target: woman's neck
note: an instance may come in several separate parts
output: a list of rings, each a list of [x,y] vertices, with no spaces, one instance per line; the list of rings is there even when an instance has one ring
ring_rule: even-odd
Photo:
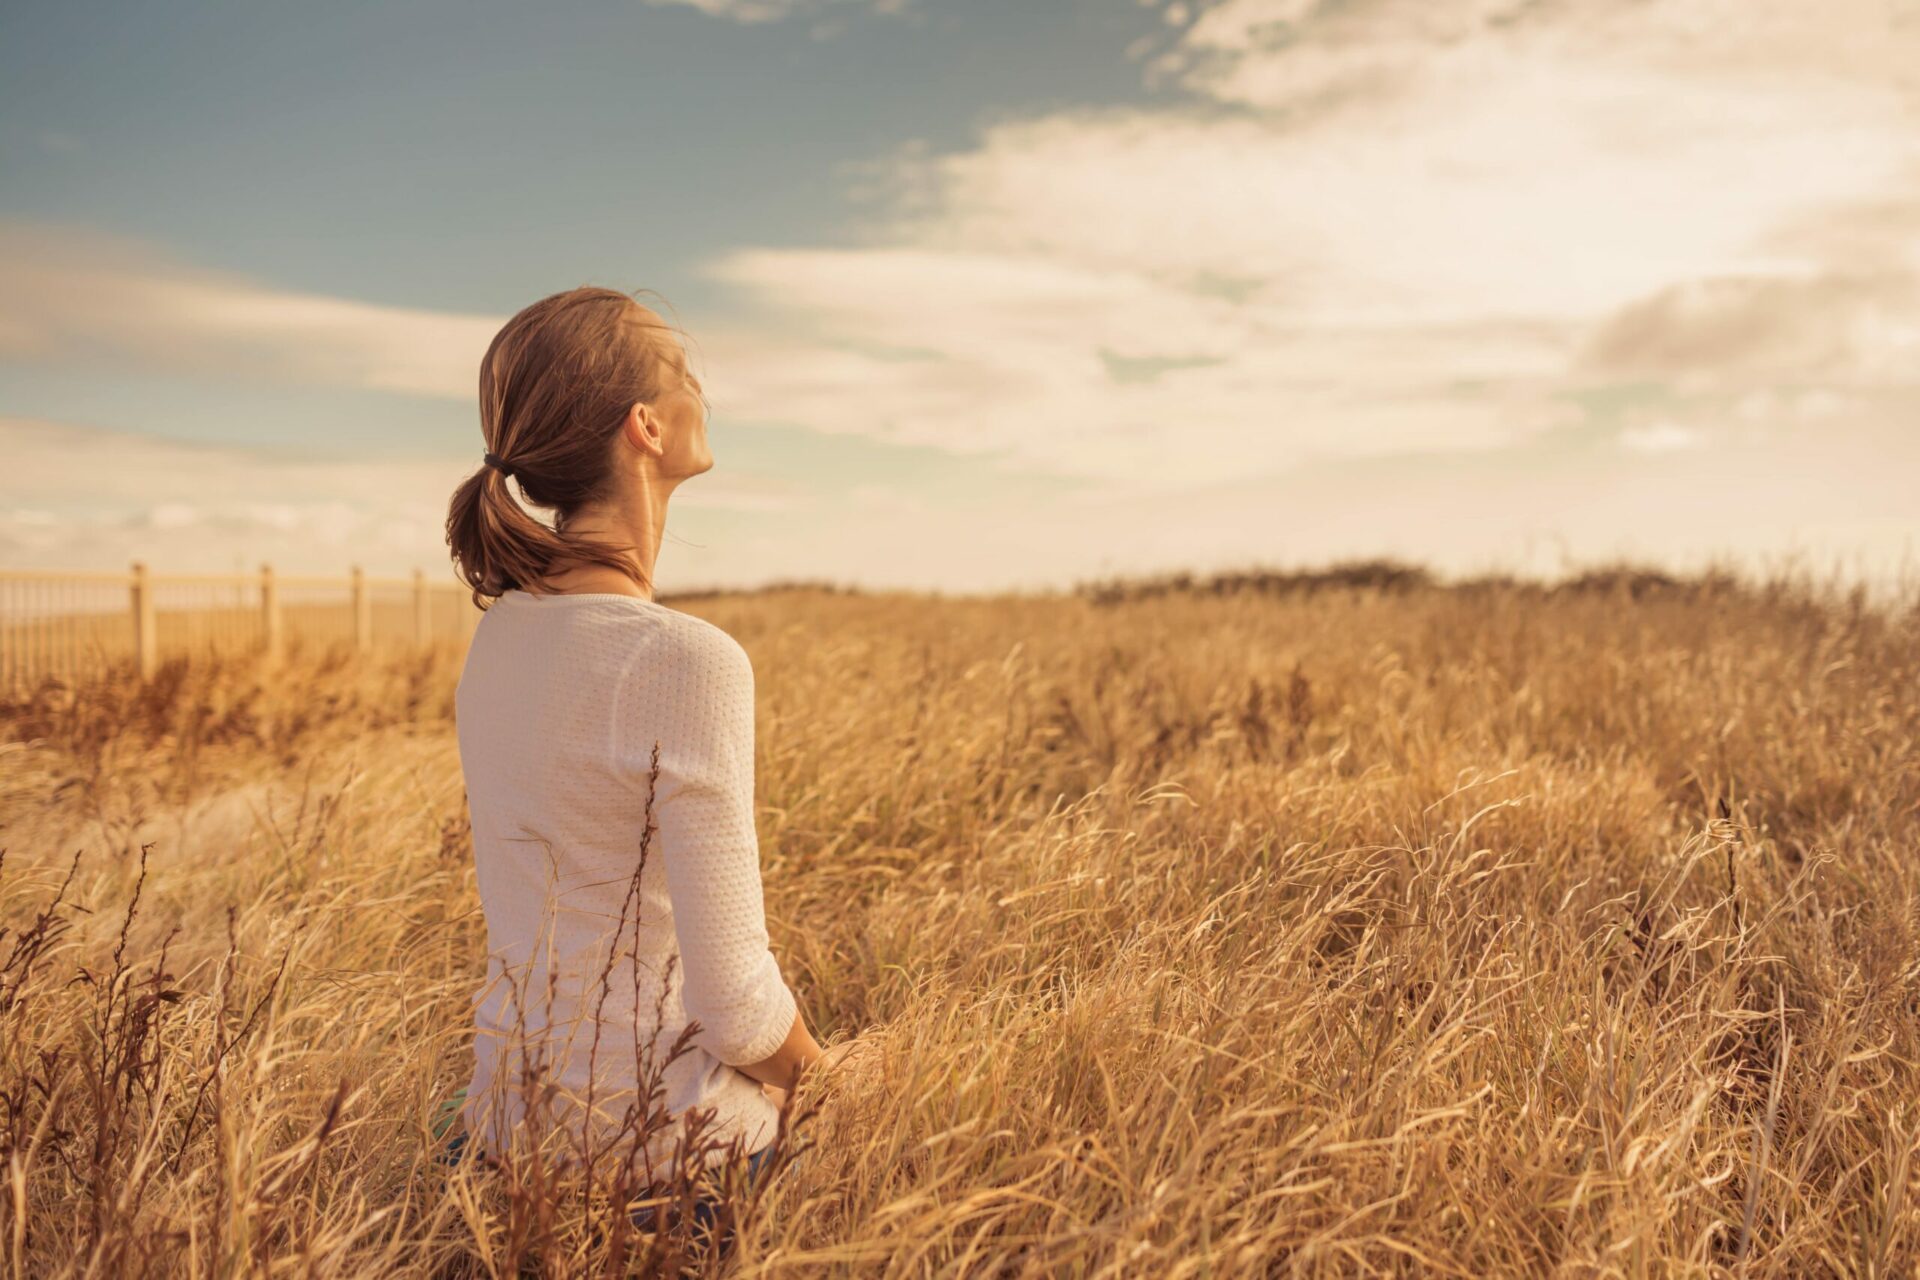
[[[605,502],[582,508],[564,523],[565,533],[633,549],[627,553],[649,584],[654,581],[654,570],[663,536],[672,484],[648,484],[643,479]],[[598,564],[575,565],[542,579],[538,590],[562,594],[585,593],[625,594],[651,600],[654,592],[612,567]]]

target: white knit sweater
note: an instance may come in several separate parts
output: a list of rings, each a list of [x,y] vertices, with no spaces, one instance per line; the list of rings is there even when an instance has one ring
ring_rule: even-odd
[[[559,1086],[551,1119],[576,1134],[589,1113],[616,1127],[631,1105],[648,1054],[660,1063],[691,1018],[700,1024],[690,1050],[663,1071],[659,1102],[677,1119],[694,1106],[713,1110],[716,1136],[752,1153],[773,1140],[778,1113],[757,1082],[732,1066],[763,1060],[782,1045],[796,1016],[795,1000],[768,945],[754,814],[754,678],[748,655],[724,630],[702,619],[634,596],[594,593],[538,595],[511,589],[486,611],[474,633],[456,695],[456,720],[489,952],[486,983],[476,995],[475,1067],[463,1116],[475,1140],[496,1151],[526,1114],[524,1081],[534,1076]],[[649,771],[658,741],[652,836],[641,868]],[[647,1150],[660,1169],[679,1135],[673,1124]]]

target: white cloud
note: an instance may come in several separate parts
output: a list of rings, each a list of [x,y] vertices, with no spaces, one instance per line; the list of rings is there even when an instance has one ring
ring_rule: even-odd
[[[1687,80],[1710,79],[1797,94],[1817,84],[1911,92],[1920,82],[1911,54],[1915,36],[1910,9],[1897,0],[1834,0],[1814,11],[1800,0],[1647,0],[1629,6],[1603,0],[1361,0],[1335,5],[1306,0],[1223,0],[1204,13],[1178,44],[1153,61],[1148,72],[1226,102],[1269,109],[1365,103],[1396,95],[1410,100],[1478,75],[1507,73],[1516,61],[1608,63]]]
[[[906,510],[883,489],[857,487],[824,525],[779,530],[727,563],[740,575],[816,576],[822,564],[909,584],[1001,585],[1014,573],[1129,570],[1258,554],[1295,560],[1376,550],[1455,562],[1551,529],[1598,556],[1629,535],[1649,547],[1780,546],[1793,537],[1914,537],[1910,499],[1895,486],[1916,464],[1920,376],[1920,25],[1895,21],[1889,0],[1551,0],[1222,0],[1203,7],[1158,6],[1172,47],[1143,70],[1166,94],[1157,106],[996,117],[971,146],[944,155],[910,143],[868,167],[865,193],[883,212],[863,241],[826,247],[743,247],[707,265],[746,305],[692,334],[718,420],[744,418],[921,445],[1100,480],[1097,490],[1041,512]],[[130,360],[469,400],[478,357],[499,319],[330,299],[157,262],[119,243],[0,233],[0,352],[53,358],[101,349]],[[75,547],[120,549],[134,534],[187,556],[272,544],[325,559],[435,547],[443,498],[471,460],[350,466],[66,434],[23,446],[19,424],[0,424],[0,540],[17,555],[73,559]],[[657,0],[748,23],[853,11],[830,0]],[[794,507],[786,489],[697,483],[683,500],[745,513]],[[162,529],[156,498],[188,493],[199,518]],[[72,487],[73,456],[98,456],[97,492]],[[1585,409],[1624,385],[1650,398],[1629,409]]]
[[[140,558],[173,571],[223,571],[267,561],[301,571],[336,572],[357,559],[382,572],[447,564],[443,530],[448,500],[475,465],[468,458],[402,457],[345,460],[307,457],[275,450],[206,445],[63,423],[0,416],[0,556],[13,563],[118,565]],[[806,498],[786,483],[718,470],[683,484],[673,498],[672,512],[785,512],[805,505]]]
[[[750,304],[734,325],[701,335],[716,403],[738,415],[986,454],[1134,488],[1175,490],[1329,457],[1507,446],[1567,423],[1564,393],[1610,377],[1683,377],[1657,343],[1625,341],[1657,317],[1693,325],[1693,389],[1750,390],[1779,374],[1773,358],[1791,350],[1795,377],[1895,384],[1910,367],[1920,295],[1895,278],[1860,287],[1832,275],[1845,253],[1834,220],[1877,209],[1882,243],[1911,245],[1920,222],[1901,201],[1920,194],[1919,28],[1895,26],[1883,5],[1845,0],[1838,12],[1775,0],[1651,0],[1646,4],[1391,0],[1320,6],[1298,0],[1225,0],[1201,12],[1148,74],[1189,96],[1161,108],[1052,112],[991,125],[972,148],[941,155],[904,147],[871,189],[890,203],[864,246],[740,249],[708,265]],[[1667,317],[1671,301],[1718,281],[1748,281],[1758,317]],[[1165,371],[1155,380],[1116,379],[1105,352]],[[1822,347],[1832,318],[1846,333]]]
[[[1689,388],[1754,386],[1770,379],[1814,379],[1836,386],[1855,384],[1888,386],[1920,382],[1920,276],[1884,268],[1870,272],[1817,271],[1793,277],[1759,276],[1701,277],[1663,289],[1617,312],[1594,331],[1586,357],[1589,367],[1624,376],[1666,378]]]
[[[1102,494],[1083,502],[1009,511],[988,493],[965,505],[934,504],[909,518],[883,508],[836,511],[836,519],[736,543],[728,560],[741,581],[822,577],[922,589],[986,590],[1061,585],[1077,577],[1268,565],[1313,565],[1355,555],[1390,554],[1458,573],[1501,571],[1550,574],[1617,557],[1646,558],[1685,569],[1721,556],[1761,568],[1797,554],[1891,582],[1904,570],[1912,587],[1920,528],[1907,477],[1920,469],[1920,434],[1841,421],[1814,436],[1792,431],[1750,447],[1680,450],[1650,459],[1619,449],[1529,447],[1506,453],[1441,452],[1397,458],[1323,459],[1281,476],[1249,476],[1173,494]],[[1920,410],[1917,395],[1879,415],[1885,422]]]
[[[1705,446],[1704,436],[1697,429],[1670,423],[1657,423],[1631,427],[1622,431],[1619,437],[1620,446],[1630,452],[1646,454],[1664,454],[1697,450]]]
[[[656,7],[678,5],[693,8],[705,14],[747,24],[777,20],[788,15],[794,7],[793,0],[645,0],[648,4]]]
[[[919,516],[928,509],[927,503],[920,498],[895,486],[875,484],[862,484],[852,487],[847,494],[847,500],[856,506],[911,516]]]
[[[829,7],[842,7],[851,0],[644,0],[650,7],[681,6],[693,8],[706,15],[745,24],[753,24],[778,21],[798,13],[817,13]],[[906,6],[906,0],[857,0],[878,13],[889,14],[902,12]]]
[[[157,529],[172,529],[185,528],[199,523],[202,517],[202,511],[194,504],[178,502],[162,502],[151,507],[133,522]]]
[[[181,266],[124,240],[57,229],[0,223],[0,355],[46,360],[105,353],[157,367],[218,372],[232,377],[342,386],[458,400],[474,398],[481,355],[505,318],[375,304],[274,288],[237,276]]]

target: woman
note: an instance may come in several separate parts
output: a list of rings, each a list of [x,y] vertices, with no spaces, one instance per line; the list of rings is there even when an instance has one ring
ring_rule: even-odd
[[[485,607],[456,692],[457,732],[489,947],[487,980],[476,997],[475,1066],[461,1114],[471,1141],[492,1153],[562,1134],[571,1151],[604,1151],[633,1136],[646,1112],[662,1104],[676,1123],[627,1148],[643,1185],[670,1169],[690,1111],[708,1117],[706,1165],[751,1152],[756,1170],[776,1135],[782,1091],[823,1056],[768,945],[754,817],[754,675],[745,650],[718,626],[654,601],[654,571],[671,496],[679,484],[712,468],[704,394],[683,347],[659,315],[618,290],[582,287],[539,300],[510,319],[486,350],[478,383],[485,464],[454,493],[445,527],[456,569]],[[507,489],[510,477],[531,503],[555,512],[553,529],[532,518]],[[666,1061],[691,1022],[691,1048]],[[665,1096],[646,1096],[654,1078]]]

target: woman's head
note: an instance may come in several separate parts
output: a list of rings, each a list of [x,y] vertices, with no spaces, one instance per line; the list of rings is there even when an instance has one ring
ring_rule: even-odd
[[[704,398],[672,328],[655,312],[619,290],[585,286],[543,298],[512,317],[493,339],[480,365],[479,404],[484,445],[519,482],[527,501],[556,513],[552,529],[532,517],[509,492],[507,473],[484,464],[457,489],[450,503],[445,532],[458,573],[473,589],[476,603],[574,565],[606,564],[651,590],[633,547],[568,532],[569,521],[591,506],[618,502],[634,484],[666,490],[714,465],[706,437]]]

